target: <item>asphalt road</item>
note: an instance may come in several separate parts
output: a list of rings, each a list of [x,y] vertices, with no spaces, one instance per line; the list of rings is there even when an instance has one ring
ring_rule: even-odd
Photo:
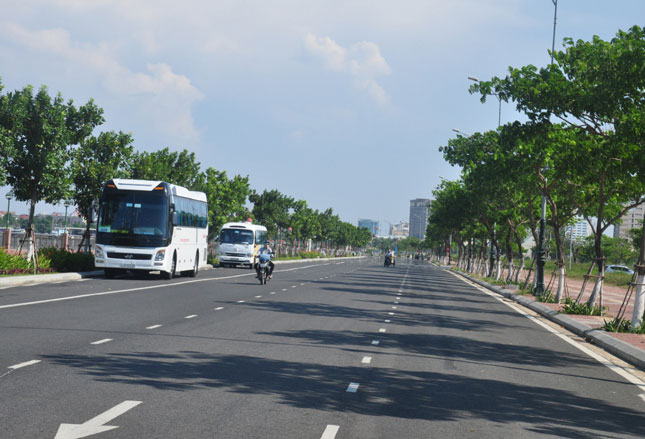
[[[401,263],[389,269],[366,260],[277,265],[273,280],[261,287],[249,269],[217,269],[200,272],[198,279],[180,278],[166,281],[153,277],[88,280],[0,289],[0,438],[26,438],[185,438],[341,439],[346,438],[645,438],[645,386],[636,378],[625,378],[575,347],[568,336],[555,333],[451,273],[435,267]]]

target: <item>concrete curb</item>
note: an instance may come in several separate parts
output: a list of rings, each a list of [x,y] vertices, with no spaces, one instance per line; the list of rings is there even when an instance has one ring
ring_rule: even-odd
[[[601,330],[592,328],[587,325],[549,308],[524,296],[511,293],[488,283],[472,277],[459,271],[451,270],[467,279],[520,304],[538,313],[548,319],[560,325],[579,336],[602,348],[608,352],[642,370],[645,371],[645,351],[637,348],[616,338]]]

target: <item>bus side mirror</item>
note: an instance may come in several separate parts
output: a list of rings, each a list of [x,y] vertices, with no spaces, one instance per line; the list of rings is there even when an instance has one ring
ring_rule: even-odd
[[[179,225],[178,224],[178,217],[177,212],[172,211],[172,222],[173,226]]]

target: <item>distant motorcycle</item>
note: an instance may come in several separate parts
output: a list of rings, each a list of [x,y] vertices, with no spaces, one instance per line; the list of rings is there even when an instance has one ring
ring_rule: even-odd
[[[385,257],[384,266],[387,267],[388,267],[393,264],[393,260],[391,256],[390,255],[386,255]]]
[[[270,254],[259,254],[259,260],[257,268],[257,277],[259,280],[261,285],[266,284],[269,278],[270,266],[269,267],[270,258]]]

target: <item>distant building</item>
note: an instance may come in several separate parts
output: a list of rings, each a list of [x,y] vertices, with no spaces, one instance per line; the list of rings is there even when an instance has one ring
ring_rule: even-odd
[[[399,239],[399,238],[403,239],[409,236],[410,228],[409,222],[401,220],[399,224],[390,224],[389,236]]]
[[[572,238],[576,240],[584,238],[590,234],[590,229],[589,225],[587,221],[584,217],[580,216],[576,216],[575,221],[570,227],[569,231],[571,234]]]
[[[411,237],[416,237],[422,240],[424,239],[428,218],[429,213],[428,210],[431,203],[431,199],[415,199],[410,201],[409,235]]]
[[[614,237],[619,237],[625,239],[630,239],[629,231],[633,229],[640,228],[643,226],[643,220],[645,212],[645,205],[641,204],[641,205],[631,209],[625,213],[621,219],[621,224],[614,224]]]
[[[372,235],[377,236],[379,235],[379,223],[380,222],[369,219],[359,219],[358,222],[358,227],[361,228],[365,228],[369,229],[372,234]]]

